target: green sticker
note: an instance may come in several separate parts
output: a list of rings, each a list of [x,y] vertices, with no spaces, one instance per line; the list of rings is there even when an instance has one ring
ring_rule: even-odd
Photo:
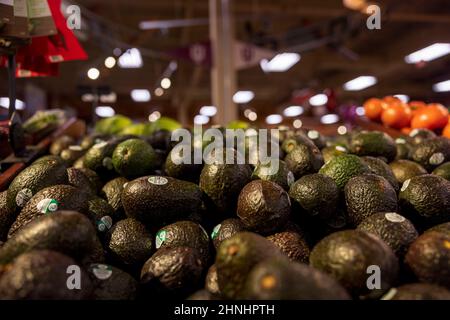
[[[163,243],[166,239],[167,232],[165,230],[161,230],[157,233],[156,238],[156,249],[159,249]]]
[[[105,216],[98,220],[97,223],[97,229],[101,232],[102,232],[106,231],[110,229],[112,225],[112,218],[109,216]]]
[[[58,210],[58,205],[60,204],[56,201],[58,200],[52,199],[47,198],[42,200],[37,204],[37,207],[38,211],[44,214],[49,214],[54,212]]]
[[[221,224],[219,224],[215,226],[212,232],[211,237],[214,240],[217,236],[220,230],[221,226]]]
[[[96,277],[97,278],[101,280],[105,280],[111,277],[112,273],[112,267],[108,265],[104,264],[92,264],[91,267],[93,273]]]

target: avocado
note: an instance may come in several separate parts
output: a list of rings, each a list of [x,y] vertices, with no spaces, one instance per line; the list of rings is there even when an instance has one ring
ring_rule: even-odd
[[[69,166],[73,165],[75,161],[82,157],[86,152],[86,150],[83,150],[81,146],[76,145],[72,145],[62,151],[60,155],[61,159]]]
[[[242,221],[244,226],[247,230],[267,235],[277,231],[283,228],[289,220],[291,205],[288,194],[277,184],[269,181],[261,180],[255,180],[246,185],[242,190],[239,196],[238,202],[237,215]]]
[[[281,147],[282,151],[288,154],[292,151],[299,145],[305,145],[311,147],[316,147],[316,146],[312,140],[308,138],[304,132],[300,131],[288,138],[283,140]]]
[[[97,173],[90,169],[86,168],[76,168],[80,171],[87,177],[90,182],[90,185],[94,186],[96,194],[100,192],[101,188],[103,187],[103,183]]]
[[[245,287],[245,281],[248,275],[256,264],[271,257],[284,257],[279,250],[273,243],[261,236],[250,232],[240,232],[222,242],[217,252],[215,263],[217,270],[219,288],[223,296],[227,299],[234,299],[242,297],[243,291]]]
[[[405,257],[405,263],[415,275],[419,281],[441,285],[449,289],[450,287],[450,235],[442,232],[432,231],[428,231],[420,236],[411,244]]]
[[[47,187],[60,184],[67,184],[68,182],[66,167],[56,160],[45,160],[45,161],[32,165],[26,168],[17,175],[11,183],[8,189],[7,201],[8,203],[8,208],[15,211],[23,208],[32,197],[39,191]]]
[[[159,250],[146,261],[141,271],[141,285],[149,294],[160,298],[166,295],[179,298],[186,296],[198,289],[199,283],[204,270],[204,266],[202,262],[201,255],[198,250],[190,247],[172,247],[170,248],[163,248]]]
[[[94,288],[91,298],[95,300],[132,300],[136,299],[138,291],[138,282],[129,274],[113,266],[105,264],[99,264],[97,263],[89,265],[88,272]]]
[[[73,259],[58,252],[46,250],[34,250],[21,255],[7,265],[0,268],[1,277],[0,278],[0,298],[6,300],[82,300],[90,298],[93,286],[86,272],[81,268],[79,269],[80,283],[79,289],[69,289],[68,286],[71,282],[69,278],[73,272],[70,268],[78,265]]]
[[[382,160],[378,158],[366,156],[367,157],[362,157],[361,159],[368,167],[371,172],[371,173],[384,177],[392,186],[396,192],[398,192],[400,187],[398,182],[391,168],[387,163]]]
[[[192,294],[186,299],[189,300],[194,300],[205,301],[216,300],[220,300],[220,298],[216,295],[212,294],[212,293],[205,289],[200,289]]]
[[[113,223],[117,221],[113,218],[113,210],[106,200],[98,197],[94,197],[88,200],[88,213],[90,218],[96,226],[97,231],[101,234],[105,234],[109,231],[113,224]]]
[[[84,155],[79,158],[77,159],[76,160],[72,165],[74,168],[79,169],[85,168],[84,161],[84,157],[85,159]]]
[[[305,264],[291,262],[284,259],[269,259],[259,263],[251,270],[246,281],[243,298],[253,300],[349,300],[350,296],[342,286],[334,279],[328,275],[310,267]]]
[[[439,176],[449,181],[450,181],[450,162],[446,162],[441,165],[434,170],[433,170],[432,174]]]
[[[406,284],[396,288],[393,288],[386,293],[382,298],[382,300],[410,300],[450,300],[450,291],[443,287],[432,284],[426,283],[413,283],[411,284]]]
[[[381,157],[385,158],[389,162],[394,160],[397,154],[397,148],[394,140],[387,134],[383,132],[377,131],[364,131],[359,133],[354,136],[350,143],[350,153],[360,156],[366,156]]]
[[[152,254],[153,244],[152,235],[147,230],[143,224],[136,220],[131,218],[127,218],[116,223],[110,230],[110,238],[107,244],[108,251],[111,253],[112,259],[118,263],[121,266],[129,270],[135,271],[140,269],[145,262]]]
[[[426,226],[446,222],[448,221],[450,213],[450,182],[441,177],[429,174],[414,177],[404,182],[399,195],[399,204],[403,213],[417,225]]]
[[[294,183],[295,179],[293,173],[287,168],[287,164],[282,160],[276,160],[277,164],[275,166],[279,169],[275,172],[272,172],[273,168],[271,170],[272,163],[262,164],[264,163],[258,163],[253,172],[252,179],[259,179],[273,182],[277,184],[282,187],[285,191],[289,191],[290,186]]]
[[[337,280],[354,296],[362,296],[370,294],[370,296],[375,297],[380,295],[392,287],[397,278],[398,268],[398,262],[396,257],[392,250],[379,238],[371,234],[357,230],[346,230],[331,234],[320,241],[313,249],[310,256],[310,265],[318,270],[329,274]],[[367,285],[368,279],[372,273],[368,272],[370,266],[378,266],[381,272],[380,281],[380,289],[375,288],[371,291]]]
[[[156,130],[147,140],[147,141],[153,148],[163,150],[167,150],[170,148],[171,142],[171,138],[172,132],[167,130]]]
[[[209,202],[209,206],[221,216],[228,215],[234,216],[237,206],[237,201],[242,188],[251,181],[251,176],[252,172],[249,165],[243,164],[225,164],[214,163],[210,164],[205,164],[201,172],[199,185],[201,190],[206,194]]]
[[[80,189],[67,185],[55,185],[44,189],[43,189],[34,195],[21,211],[16,220],[11,227],[8,234],[8,238],[18,230],[33,220],[40,216],[46,215],[50,215],[54,212],[60,210],[70,210],[88,214],[88,203],[89,195]]]
[[[430,139],[437,138],[436,134],[432,131],[427,129],[413,129],[409,134],[409,140],[411,144],[416,145],[420,144],[425,141]]]
[[[202,202],[202,192],[196,184],[189,182],[175,179],[170,177],[154,176],[149,176],[136,179],[127,183],[122,193],[121,198],[123,206],[128,217],[135,218],[150,227],[157,228],[171,222],[185,218],[191,214],[199,212]]]
[[[10,263],[13,259],[23,253],[33,250],[54,250],[67,255],[81,262],[88,260],[91,258],[101,262],[104,257],[98,251],[98,246],[101,246],[98,239],[94,228],[91,222],[87,217],[80,213],[72,211],[59,211],[52,214],[39,217],[22,228],[13,235],[3,246],[0,250],[0,264]]]
[[[358,156],[352,155],[341,155],[333,158],[322,167],[318,172],[324,175],[330,177],[333,179],[340,190],[343,190],[348,181],[353,177],[366,173],[369,173],[370,171],[368,167]]]
[[[437,137],[435,138],[426,140],[415,146],[411,153],[411,159],[416,162],[423,166],[429,173],[445,162],[450,161],[450,139],[443,137]]]
[[[184,156],[181,149],[173,148],[165,161],[165,171],[168,176],[178,179],[198,183],[203,166],[203,164],[198,164],[194,163],[194,149],[191,150],[191,155],[187,158],[188,162],[184,162]]]
[[[155,169],[156,155],[154,150],[146,141],[139,139],[129,139],[119,144],[115,149],[112,156],[112,162],[115,169],[119,174],[127,178],[134,178],[144,176],[150,174]]]
[[[2,191],[4,192],[0,192],[0,241],[2,241],[6,240],[8,232],[11,226],[14,222],[17,216],[17,215],[13,210],[9,209],[8,205],[7,204],[7,191]]]
[[[103,141],[95,144],[90,148],[87,151],[84,157],[84,166],[87,168],[92,170],[98,174],[102,179],[110,178],[115,174],[114,167],[112,161],[112,157],[114,150],[119,143],[117,140],[110,140],[108,141]]]
[[[95,196],[97,193],[97,188],[85,174],[84,172],[79,169],[77,169],[72,167],[67,169],[68,180],[69,184],[77,188],[82,189],[91,196]]]
[[[211,238],[213,242],[215,248],[218,249],[219,245],[226,239],[230,238],[235,234],[246,230],[241,220],[236,218],[230,218],[223,221],[219,224],[214,227],[211,234]]]
[[[215,295],[220,296],[220,289],[218,285],[217,273],[217,269],[215,265],[213,264],[208,270],[205,281],[205,289],[209,291],[210,293]]]
[[[326,141],[324,137],[316,130],[309,130],[307,134],[307,136],[315,145],[318,149],[323,149],[326,145]]]
[[[403,159],[408,159],[410,155],[412,148],[411,144],[409,143],[407,138],[400,137],[395,140],[397,152],[396,160]]]
[[[125,218],[125,214],[122,203],[121,196],[125,184],[129,182],[126,178],[118,177],[106,183],[101,190],[101,194],[108,202],[113,209],[114,213],[114,216],[117,221],[121,219]]]
[[[412,222],[400,215],[394,212],[384,213],[379,212],[372,215],[363,220],[356,229],[371,233],[377,236],[381,239],[392,249],[399,259],[403,259],[411,243],[418,237],[418,233]]]
[[[55,140],[53,142],[50,146],[49,153],[52,155],[56,155],[56,156],[60,155],[63,150],[68,148],[70,146],[75,144],[75,141],[72,137],[65,135],[59,137]]]
[[[446,233],[446,234],[450,235],[450,222],[446,222],[446,223],[439,224],[434,226],[426,231],[426,232],[430,231],[434,231]]]
[[[310,146],[303,144],[298,144],[292,151],[286,155],[285,160],[286,164],[288,168],[294,175],[297,180],[306,174],[315,173],[321,168],[324,163],[323,157],[319,149],[315,146]]]
[[[43,164],[41,163],[50,164],[56,162],[62,165],[65,165],[65,163],[61,158],[60,156],[50,155],[46,155],[36,159],[36,160],[32,162],[30,166],[37,164]]]
[[[321,150],[324,160],[325,163],[329,162],[331,159],[340,155],[343,155],[348,153],[348,151],[345,147],[338,145],[336,146],[332,145],[334,146],[329,146],[324,148]]]
[[[318,216],[325,219],[333,215],[334,214],[339,203],[339,190],[333,179],[327,176],[320,174],[312,174],[304,176],[295,182],[290,188],[289,193],[290,198],[294,200],[294,208],[297,205],[308,214],[312,216]]]
[[[191,247],[197,249],[202,257],[203,261],[206,263],[209,258],[209,236],[202,226],[192,221],[179,221],[161,228],[156,234],[155,245],[157,250],[169,247]]]
[[[310,250],[307,243],[302,234],[293,230],[294,229],[290,229],[270,235],[266,238],[276,245],[282,253],[283,253],[292,261],[297,262],[308,263],[309,259]]]
[[[415,162],[408,160],[397,160],[390,163],[389,165],[395,177],[399,184],[403,184],[407,180],[413,177],[421,175],[427,174],[427,171],[419,164]]]
[[[388,181],[384,178],[380,176],[371,174],[367,174],[354,177],[348,181],[345,187],[345,198],[349,222],[355,227],[366,218],[375,213],[382,212],[394,212],[398,210],[397,199],[397,193]]]

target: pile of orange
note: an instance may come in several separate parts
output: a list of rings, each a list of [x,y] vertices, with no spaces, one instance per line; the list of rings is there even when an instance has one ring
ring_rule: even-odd
[[[389,96],[382,99],[372,98],[368,100],[364,103],[365,116],[371,120],[381,122],[386,126],[400,130],[405,133],[417,128],[423,128],[435,131],[441,131],[443,128],[442,134],[450,139],[450,121],[449,110],[441,104],[435,103],[427,104],[421,101],[413,101],[406,103],[395,97]]]

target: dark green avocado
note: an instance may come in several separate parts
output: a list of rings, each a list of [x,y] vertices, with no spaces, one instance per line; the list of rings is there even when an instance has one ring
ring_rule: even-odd
[[[164,169],[168,176],[178,179],[192,182],[197,183],[199,182],[201,172],[203,167],[203,163],[197,164],[193,162],[195,162],[194,155],[194,149],[191,150],[191,155],[185,160],[189,160],[186,163],[181,149],[174,148],[170,152],[165,161]]]
[[[153,148],[146,141],[139,139],[130,139],[120,143],[115,149],[112,156],[112,162],[115,169],[120,175],[130,179],[151,174],[156,167],[156,154]]]
[[[69,146],[68,148],[63,150],[60,155],[61,159],[69,166],[73,165],[79,158],[83,157],[86,152],[81,146],[73,145],[74,146]]]
[[[89,275],[94,287],[91,298],[95,300],[132,300],[136,299],[138,292],[138,282],[129,274],[111,265],[95,263],[90,265],[88,269]]]
[[[383,177],[387,179],[397,193],[400,187],[398,182],[391,168],[387,163],[382,160],[378,158],[372,157],[366,156],[368,157],[363,157],[361,158],[363,162],[367,165],[369,169],[372,173]]]
[[[439,176],[449,181],[450,181],[450,162],[446,162],[435,169],[433,170],[432,174]]]
[[[390,163],[389,165],[396,179],[399,183],[401,185],[407,180],[412,178],[416,176],[427,174],[427,171],[419,164],[415,162],[408,160],[397,160]]]
[[[414,145],[418,145],[427,140],[432,139],[437,137],[435,133],[433,131],[426,129],[413,129],[409,134],[409,142]]]
[[[125,214],[124,209],[122,203],[121,196],[125,185],[129,182],[126,178],[118,177],[106,183],[101,190],[101,196],[106,199],[112,208],[114,212],[114,216],[117,221],[121,219],[125,218]]]
[[[432,284],[426,283],[414,283],[410,284],[406,284],[396,288],[393,288],[383,296],[382,300],[441,300],[450,300],[450,291],[443,287]]]
[[[289,220],[291,205],[288,194],[277,184],[269,181],[261,180],[255,180],[246,185],[242,190],[239,196],[238,202],[237,215],[242,221],[244,226],[247,230],[267,235],[277,231],[283,228]]]
[[[82,170],[78,169],[72,167],[67,169],[68,180],[69,184],[77,188],[82,189],[91,196],[95,196],[97,194],[97,190],[96,187],[91,181],[85,174]]]
[[[328,162],[320,169],[319,173],[330,177],[333,179],[340,190],[343,190],[348,181],[353,177],[366,173],[370,173],[370,169],[368,167],[358,156],[347,154],[349,155],[341,155],[333,158]]]
[[[284,231],[273,234],[267,237],[267,239],[276,245],[282,253],[284,253],[291,261],[296,262],[308,263],[309,259],[310,250],[306,241],[303,236],[299,232],[289,229]]]
[[[115,174],[114,167],[112,161],[112,156],[115,148],[120,142],[116,140],[109,140],[108,142],[104,141],[95,144],[90,148],[88,150],[84,156],[84,166],[87,168],[92,170],[98,174],[102,179],[109,178]]]
[[[6,240],[8,232],[11,226],[14,222],[17,216],[17,214],[12,210],[8,208],[7,201],[7,191],[2,191],[4,192],[0,192],[0,241],[2,241]]]
[[[226,239],[230,238],[235,234],[246,230],[241,220],[236,218],[230,218],[223,221],[219,224],[214,227],[211,236],[214,246],[217,249],[222,242]]]
[[[397,148],[394,140],[387,134],[383,132],[377,131],[364,131],[356,134],[353,138],[350,143],[350,152],[359,156],[364,156],[381,157],[385,158],[389,162],[394,160],[397,154]]]
[[[314,173],[318,172],[324,163],[323,157],[319,149],[315,146],[310,146],[303,144],[298,144],[292,151],[286,155],[285,160],[286,164],[288,168],[294,175],[296,179],[298,179],[307,174]]]
[[[281,160],[276,160],[274,164],[270,162],[266,164],[259,163],[255,168],[252,177],[254,179],[259,179],[273,182],[281,186],[284,190],[289,191],[290,186],[294,183],[295,179],[294,175],[288,168],[285,162]],[[274,171],[275,165],[279,169]]]
[[[59,156],[63,150],[68,148],[70,146],[75,144],[75,140],[71,137],[66,135],[63,135],[56,139],[50,146],[49,152],[52,156],[53,155]]]
[[[375,213],[382,212],[396,212],[398,208],[397,201],[397,193],[388,181],[381,176],[370,174],[363,175],[357,176],[349,180],[345,187],[345,197],[349,222],[354,226],[356,226],[366,218]]]
[[[217,269],[215,265],[213,264],[208,270],[205,281],[205,289],[210,292],[210,293],[215,295],[220,296],[220,289],[218,284],[217,273]]]
[[[429,173],[445,162],[450,161],[450,139],[443,137],[435,137],[437,138],[428,139],[422,142],[415,146],[411,153],[411,159],[416,162],[423,166]]]

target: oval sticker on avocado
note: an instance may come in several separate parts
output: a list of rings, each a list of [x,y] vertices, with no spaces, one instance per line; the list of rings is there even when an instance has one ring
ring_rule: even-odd
[[[443,163],[445,159],[445,157],[443,153],[439,152],[434,154],[430,157],[429,162],[432,165],[439,165]]]
[[[97,227],[100,232],[103,232],[110,229],[112,225],[112,218],[109,216],[104,216],[98,221],[97,222]]]
[[[58,210],[58,205],[60,204],[56,201],[58,200],[52,199],[47,198],[42,200],[37,204],[37,207],[38,211],[44,214],[47,214],[52,213]]]
[[[105,280],[111,277],[112,273],[112,267],[108,265],[104,264],[93,264],[92,266],[91,264],[92,271],[96,278],[100,280]]]
[[[72,145],[67,149],[74,151],[81,151],[83,150],[81,146],[76,145]]]
[[[307,134],[310,139],[314,139],[313,140],[318,138],[319,136],[319,132],[315,130],[312,130],[307,133],[309,134]]]
[[[406,140],[402,138],[398,138],[394,141],[398,144],[406,144]]]
[[[168,183],[168,179],[164,177],[158,176],[153,176],[148,178],[148,182],[155,185],[164,185]]]
[[[406,190],[408,187],[411,180],[412,179],[409,179],[405,181],[402,186],[401,189],[402,192]]]
[[[404,220],[406,219],[402,216],[396,213],[386,213],[385,216],[386,219],[391,222],[395,222],[397,223],[406,221]]]
[[[156,249],[159,249],[163,243],[166,239],[166,236],[167,234],[165,230],[161,230],[157,233],[156,238]]]
[[[24,188],[17,193],[16,198],[16,202],[17,206],[22,207],[31,199],[33,195],[31,190],[27,188]]]
[[[215,226],[211,234],[211,238],[214,240],[217,236],[220,230],[221,226],[221,224],[219,224]]]
[[[287,182],[289,187],[295,182],[295,178],[292,172],[290,170],[287,175]]]

